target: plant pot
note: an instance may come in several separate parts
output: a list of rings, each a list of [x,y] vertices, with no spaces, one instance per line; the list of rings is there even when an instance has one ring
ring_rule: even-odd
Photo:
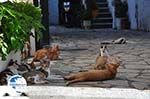
[[[92,10],[92,18],[94,19],[98,16],[99,10]]]
[[[20,65],[21,61],[21,52],[19,51],[15,52],[14,51],[10,52],[10,53],[6,58],[6,60],[4,60],[0,59],[0,72],[1,72],[6,69],[8,64],[10,60],[10,59],[17,60],[17,61]],[[0,58],[1,58],[1,57],[0,56]]]
[[[83,25],[84,29],[90,29],[91,25],[91,21],[89,20],[83,20]]]

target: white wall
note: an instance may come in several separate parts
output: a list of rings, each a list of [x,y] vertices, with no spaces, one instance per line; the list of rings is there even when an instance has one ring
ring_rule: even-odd
[[[131,30],[132,29],[137,29],[137,25],[136,12],[136,0],[127,0],[128,4],[128,13],[131,27],[130,25]]]
[[[50,23],[50,24],[55,25],[57,25],[59,22],[59,11],[58,6],[59,0],[49,0],[49,13],[50,17],[49,15]]]
[[[138,28],[141,30],[145,30],[150,31],[150,0],[137,0],[138,10]]]
[[[130,28],[135,30],[136,28],[137,30],[137,25],[136,12],[136,0],[127,0],[128,4],[128,9],[129,9],[128,13],[129,17],[129,20],[131,24]],[[113,28],[115,28],[117,23],[116,22],[115,13],[115,9],[112,2],[115,0],[106,0],[108,1],[108,5],[113,18]],[[121,0],[124,1],[126,0]]]

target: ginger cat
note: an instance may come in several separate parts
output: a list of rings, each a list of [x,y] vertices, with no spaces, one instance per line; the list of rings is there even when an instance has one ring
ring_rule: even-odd
[[[42,48],[44,49],[40,49],[35,52],[34,57],[31,63],[31,68],[35,69],[36,68],[34,64],[35,61],[40,61],[40,62],[42,65],[42,67],[47,67],[49,65],[49,61],[50,61],[48,58],[48,54],[51,48]]]
[[[44,68],[48,66],[49,66],[50,62],[50,60],[54,60],[59,59],[60,50],[58,45],[54,45],[54,46],[48,48],[44,48],[40,49],[35,52],[34,57],[31,63],[31,67],[34,68],[35,68],[34,62],[36,61],[40,61],[42,65],[43,68],[44,66]]]
[[[50,60],[55,60],[59,59],[60,49],[58,45],[54,45],[51,49],[49,54],[48,57]]]
[[[105,69],[101,70],[90,70],[83,72],[76,73],[72,74],[69,75],[64,77],[65,80],[70,80],[65,84],[68,85],[69,85],[76,82],[90,81],[105,80],[112,79],[116,76],[117,70],[117,69],[119,66],[121,62],[120,59],[119,59],[115,57],[108,57],[107,59],[107,63],[105,65]]]
[[[95,66],[94,64],[94,69],[98,70],[105,69],[105,65],[107,61],[107,57],[108,57],[106,54],[106,46],[101,46],[100,50],[100,54],[97,56]]]

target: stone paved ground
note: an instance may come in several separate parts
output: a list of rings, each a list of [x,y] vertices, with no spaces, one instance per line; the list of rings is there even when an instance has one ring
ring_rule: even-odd
[[[109,44],[108,46],[109,52],[110,54],[114,54],[122,59],[122,65],[119,67],[117,75],[115,79],[111,80],[103,81],[85,82],[81,82],[70,85],[70,86],[83,87],[92,87],[113,88],[134,88],[142,90],[146,89],[150,89],[150,37],[150,33],[148,32],[139,31],[125,30],[114,30],[110,29],[104,30],[93,30],[71,29],[67,29],[60,27],[51,27],[50,30],[52,38],[51,41],[52,44],[59,44],[61,49],[61,59],[56,61],[55,62],[52,66],[51,71],[51,76],[49,79],[49,84],[47,85],[54,86],[65,86],[65,82],[62,77],[62,76],[73,72],[77,72],[89,69],[91,68],[91,64],[95,64],[95,59],[99,51],[99,42],[102,41],[111,41],[116,39],[120,37],[125,37],[127,40],[127,44]]]

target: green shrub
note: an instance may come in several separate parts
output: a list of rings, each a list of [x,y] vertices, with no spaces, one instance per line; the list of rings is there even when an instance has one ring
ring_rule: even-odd
[[[0,4],[0,53],[2,58],[5,59],[6,56],[13,50],[17,51],[18,50],[22,50],[23,48],[24,43],[29,40],[30,33],[32,28],[35,28],[37,35],[37,36],[39,39],[41,34],[40,31],[43,27],[44,28],[42,24],[41,23],[41,9],[37,7],[35,7],[31,4],[27,2],[18,2],[20,3],[14,2],[8,2],[6,3]]]

